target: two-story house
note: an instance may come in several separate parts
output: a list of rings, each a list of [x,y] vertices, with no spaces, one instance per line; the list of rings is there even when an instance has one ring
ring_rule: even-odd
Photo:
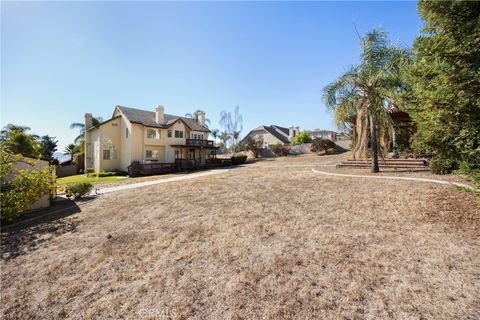
[[[95,172],[102,171],[116,170],[127,171],[129,165],[133,162],[138,162],[142,164],[153,163],[173,163],[178,159],[191,159],[200,165],[204,164],[214,148],[213,141],[208,140],[209,129],[205,125],[205,113],[198,113],[198,121],[184,117],[165,114],[163,105],[156,107],[155,111],[150,111],[120,106],[116,106],[111,118],[93,127],[93,116],[89,113],[85,114],[85,168],[93,168]]]

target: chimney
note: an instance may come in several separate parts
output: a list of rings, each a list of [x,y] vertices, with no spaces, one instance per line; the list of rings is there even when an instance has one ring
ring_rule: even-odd
[[[201,111],[198,111],[197,114],[197,120],[199,125],[204,126],[205,126],[205,112]]]
[[[289,127],[289,140],[291,140],[295,135],[295,130],[293,125]]]
[[[92,127],[93,127],[93,118],[92,114],[88,113],[86,113],[84,117],[85,119],[85,130],[87,130]]]
[[[300,127],[298,126],[296,126],[294,131],[295,133],[294,134],[295,136],[299,134],[300,132]]]
[[[160,105],[156,107],[155,112],[155,121],[158,123],[163,123],[164,121],[164,107]]]

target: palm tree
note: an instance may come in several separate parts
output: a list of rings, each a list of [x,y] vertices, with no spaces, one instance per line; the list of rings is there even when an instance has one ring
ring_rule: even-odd
[[[65,147],[63,155],[70,155],[70,158],[73,162],[73,158],[75,154],[79,152],[79,145],[71,144],[70,144]]]
[[[80,132],[78,136],[74,139],[74,143],[80,145],[82,145],[84,143],[85,133],[85,125],[86,124],[82,123],[75,122],[70,124],[70,129],[80,129]],[[103,121],[102,117],[95,117],[92,120],[93,127],[99,124]]]
[[[219,129],[212,129],[210,133],[210,134],[214,139],[215,144],[218,137],[219,139],[220,133]]]
[[[394,46],[387,41],[387,34],[380,30],[373,30],[360,39],[361,45],[361,58],[359,64],[350,68],[335,81],[325,86],[323,96],[325,104],[334,111],[337,126],[345,126],[351,119],[356,118],[356,127],[357,135],[353,144],[354,157],[368,158],[368,145],[370,141],[371,148],[372,166],[370,170],[374,173],[379,172],[378,159],[379,150],[383,158],[389,147],[390,132],[395,129],[387,109],[395,103],[396,96],[401,84],[400,77],[400,61],[407,56],[407,52]]]
[[[198,109],[192,114],[193,113],[187,113],[185,114],[185,118],[187,118],[195,120],[197,123],[198,121],[198,114],[204,112],[202,113],[206,113],[202,110]],[[205,125],[208,129],[208,125],[209,125],[210,125],[210,120],[206,118],[205,120]],[[207,125],[206,123],[208,123],[209,124]]]
[[[7,124],[0,132],[0,143],[2,148],[7,150],[13,153],[22,154],[26,156],[36,157],[41,155],[38,150],[39,148],[38,140],[41,138],[37,135],[33,134],[29,134],[30,128],[26,126],[15,125],[13,124]]]

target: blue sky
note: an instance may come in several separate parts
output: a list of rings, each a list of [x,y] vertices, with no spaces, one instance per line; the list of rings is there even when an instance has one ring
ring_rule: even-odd
[[[335,129],[330,112],[324,106],[321,99],[322,88],[357,60],[359,51],[358,38],[353,27],[354,21],[361,34],[381,25],[389,33],[391,39],[410,47],[423,25],[417,14],[416,2],[294,2],[242,3],[84,2],[65,3],[55,2],[1,2],[1,126],[12,123],[30,126],[35,133],[57,136],[61,150],[79,133],[68,128],[71,122],[82,122],[85,111],[108,120],[116,104],[153,110],[156,105],[163,104],[167,113],[181,115],[199,108],[205,110],[214,128],[218,128],[220,110],[232,110],[238,104],[243,117],[244,134],[259,124],[298,125],[303,129]]]

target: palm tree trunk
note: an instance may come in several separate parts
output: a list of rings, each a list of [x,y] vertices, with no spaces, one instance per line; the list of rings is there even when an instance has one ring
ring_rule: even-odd
[[[378,173],[379,171],[378,158],[378,150],[377,135],[377,131],[375,119],[373,114],[370,113],[370,126],[371,152],[372,150],[371,159],[372,157],[371,166],[371,172],[374,173]]]

